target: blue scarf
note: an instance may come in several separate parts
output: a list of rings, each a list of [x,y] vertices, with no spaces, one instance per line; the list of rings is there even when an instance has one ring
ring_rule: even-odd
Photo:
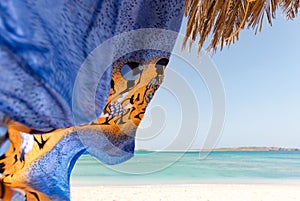
[[[11,188],[18,188],[23,191],[27,200],[69,200],[69,178],[74,163],[82,153],[90,153],[98,159],[108,164],[120,163],[132,157],[134,150],[134,138],[136,129],[145,112],[147,105],[162,81],[163,71],[166,66],[176,38],[164,36],[164,32],[160,34],[154,29],[162,30],[179,31],[183,14],[184,0],[161,1],[157,0],[143,0],[139,1],[127,0],[104,1],[98,0],[36,0],[2,0],[0,4],[0,126],[0,173],[2,174],[0,196],[4,200],[23,200],[24,196]],[[125,35],[128,39],[115,46],[103,46],[108,49],[99,57],[92,57],[96,63],[90,65],[88,58],[101,46],[112,39],[118,39],[119,35],[145,29],[153,31],[157,40],[147,40],[147,30],[142,41],[134,35]],[[95,68],[99,73],[95,90],[89,91],[89,83],[78,92],[76,86],[82,69],[87,70],[92,83]],[[146,48],[155,46],[158,42],[165,43],[167,47],[157,50]],[[108,66],[96,66],[110,57]],[[90,92],[94,95],[92,101],[88,101]],[[76,92],[80,99],[73,99]],[[127,49],[123,54],[119,49]],[[136,43],[139,49],[134,49]],[[82,81],[89,81],[88,77]],[[90,111],[91,107],[96,109]]]

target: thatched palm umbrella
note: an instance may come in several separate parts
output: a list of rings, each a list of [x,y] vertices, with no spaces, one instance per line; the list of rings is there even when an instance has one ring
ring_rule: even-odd
[[[184,13],[188,18],[188,23],[186,33],[187,38],[185,39],[184,47],[188,41],[189,44],[193,43],[198,35],[201,35],[198,42],[199,50],[202,48],[204,43],[211,34],[212,38],[208,47],[206,49],[215,51],[220,46],[221,50],[224,44],[229,46],[239,39],[239,32],[246,28],[251,28],[255,30],[255,33],[262,30],[263,21],[266,17],[269,24],[272,25],[272,19],[275,19],[277,10],[282,10],[284,16],[288,19],[293,19],[297,16],[300,5],[300,0],[186,0]]]

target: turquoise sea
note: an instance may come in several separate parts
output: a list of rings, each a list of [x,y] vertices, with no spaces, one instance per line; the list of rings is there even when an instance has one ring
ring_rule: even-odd
[[[181,184],[204,183],[270,183],[281,184],[283,183],[300,184],[300,151],[229,151],[224,152],[212,152],[204,159],[205,153],[193,152],[181,153],[183,152],[136,152],[134,158],[120,165],[109,166],[105,165],[88,155],[83,155],[78,161],[75,166],[71,176],[71,185],[77,186],[80,185],[124,185],[147,184],[172,184],[176,183]]]

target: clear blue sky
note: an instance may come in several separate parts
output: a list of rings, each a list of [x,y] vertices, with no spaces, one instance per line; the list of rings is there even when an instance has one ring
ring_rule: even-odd
[[[230,47],[217,52],[212,59],[223,81],[226,98],[226,115],[223,133],[216,147],[262,146],[300,147],[300,36],[300,19],[292,21],[286,21],[279,14],[272,27],[265,25],[263,31],[255,35],[253,30],[245,30],[241,32],[239,41]],[[182,134],[174,134],[179,130],[182,113],[179,101],[167,90],[160,90],[154,99],[138,134],[137,148],[156,149],[162,150],[169,148],[169,144],[176,139],[183,142],[187,139],[183,136],[192,131],[188,129],[178,131]],[[197,96],[199,120],[199,129],[191,148],[201,148],[207,133],[211,117],[211,104],[208,90],[202,81],[193,77],[193,72],[187,72],[179,70],[188,80]],[[169,69],[184,69],[185,64],[175,58],[169,65]],[[158,120],[153,119],[151,124],[150,109]],[[165,112],[165,116],[156,108],[158,104]],[[175,149],[182,149],[180,143],[176,143]],[[166,71],[166,83],[169,75]],[[161,122],[165,122],[163,129]],[[153,113],[159,113],[156,117]],[[151,129],[145,129],[148,125]],[[194,107],[192,103],[189,107]],[[161,132],[156,131],[161,128]]]

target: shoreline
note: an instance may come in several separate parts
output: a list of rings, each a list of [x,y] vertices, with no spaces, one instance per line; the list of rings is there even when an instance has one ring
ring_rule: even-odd
[[[151,181],[142,182],[136,181],[131,181],[127,183],[125,183],[123,179],[123,181],[103,181],[83,180],[79,180],[73,179],[71,183],[71,188],[74,187],[74,188],[81,187],[96,187],[100,186],[107,187],[118,187],[141,186],[179,186],[184,185],[182,186],[205,185],[270,185],[279,186],[283,185],[290,186],[300,186],[300,180],[277,180],[279,179],[271,180],[262,179],[244,180],[245,179],[237,180],[215,180],[197,181],[199,182],[191,181],[172,181],[158,182],[157,180]]]
[[[85,186],[71,187],[71,200],[77,201],[86,200],[116,201],[155,200],[179,200],[220,201],[238,201],[242,200],[244,201],[248,200],[254,201],[258,200],[283,201],[281,200],[290,201],[294,201],[299,200],[300,184],[231,184],[162,184],[140,185],[130,185],[126,186],[120,185],[115,186],[109,185],[89,186],[91,187]]]

